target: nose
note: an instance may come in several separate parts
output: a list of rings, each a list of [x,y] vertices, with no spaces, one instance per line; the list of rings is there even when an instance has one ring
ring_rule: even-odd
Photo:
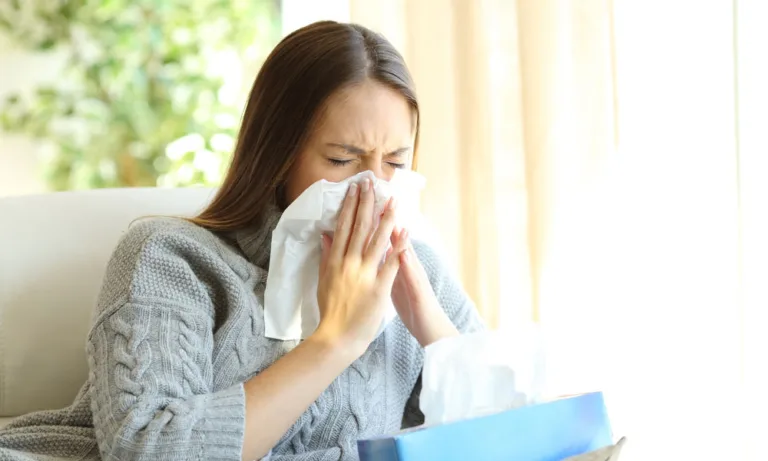
[[[378,179],[382,179],[387,181],[391,180],[393,172],[389,171],[390,169],[385,168],[383,158],[382,156],[377,154],[372,153],[365,157],[365,162],[362,162],[362,171],[371,170]]]

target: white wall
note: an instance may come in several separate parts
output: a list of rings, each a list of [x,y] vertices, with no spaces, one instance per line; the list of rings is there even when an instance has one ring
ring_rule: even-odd
[[[0,197],[5,196],[38,193],[47,190],[41,177],[40,163],[41,145],[21,136],[0,132]],[[0,96],[1,100],[14,91],[29,91],[37,85],[56,79],[59,75],[63,62],[62,55],[53,53],[47,54],[33,54],[20,49],[6,37],[0,34]]]

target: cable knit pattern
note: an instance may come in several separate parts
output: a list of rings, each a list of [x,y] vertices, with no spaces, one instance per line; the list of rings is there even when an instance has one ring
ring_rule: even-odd
[[[169,218],[149,219],[138,222],[126,232],[110,260],[86,345],[90,375],[71,407],[35,413],[18,418],[0,433],[0,460],[240,460],[244,435],[245,403],[242,383],[266,368],[296,346],[297,342],[272,340],[264,337],[263,298],[269,257],[271,233],[280,216],[275,209],[262,225],[230,235],[217,235],[182,220]],[[357,459],[356,440],[394,431],[419,421],[417,384],[423,362],[423,350],[397,318],[360,358],[343,372],[283,436],[269,456],[270,461],[332,461]],[[417,243],[416,249],[442,306],[462,332],[482,327],[474,308],[462,290],[429,247]]]

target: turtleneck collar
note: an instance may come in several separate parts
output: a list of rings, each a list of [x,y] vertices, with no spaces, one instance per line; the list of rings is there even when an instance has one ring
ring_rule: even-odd
[[[268,271],[271,248],[271,243],[272,233],[276,227],[282,214],[282,210],[275,203],[269,206],[260,222],[248,228],[233,232],[233,238],[241,250],[253,265]]]

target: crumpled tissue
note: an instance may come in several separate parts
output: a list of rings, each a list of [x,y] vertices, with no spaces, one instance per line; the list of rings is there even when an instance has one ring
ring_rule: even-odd
[[[543,338],[537,325],[531,325],[514,332],[481,331],[445,339],[428,346],[425,351],[425,358],[422,375],[422,390],[420,396],[420,408],[424,414],[426,426],[469,419],[542,402],[545,391],[545,350]]]
[[[315,331],[320,320],[317,298],[317,291],[321,253],[321,233],[333,234],[338,216],[350,183],[360,183],[364,177],[371,179],[375,197],[374,216],[380,214],[390,197],[394,196],[398,200],[396,219],[399,226],[407,228],[411,238],[418,238],[425,228],[423,218],[419,211],[420,193],[425,183],[424,177],[415,172],[407,170],[397,170],[390,181],[379,179],[370,171],[363,172],[337,183],[321,180],[311,185],[284,211],[272,235],[269,269],[264,297],[265,337],[283,340],[304,340]],[[379,331],[379,335],[391,320],[397,315],[393,305],[390,305]]]

